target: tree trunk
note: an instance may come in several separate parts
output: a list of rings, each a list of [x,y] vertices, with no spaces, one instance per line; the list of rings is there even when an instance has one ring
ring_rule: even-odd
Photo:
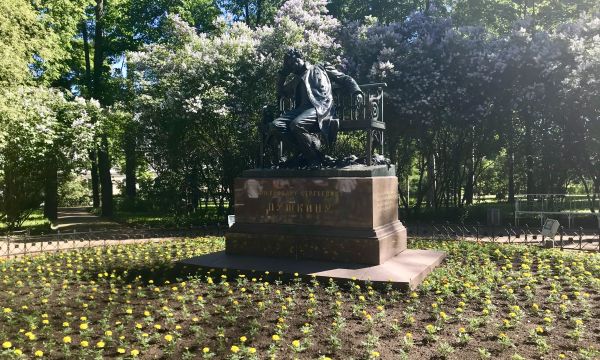
[[[249,0],[246,0],[244,3],[245,21],[247,26],[250,27],[251,27],[251,23],[249,5]]]
[[[532,197],[529,195],[534,193],[534,174],[533,170],[534,164],[532,151],[532,132],[531,125],[528,124],[525,132],[526,136],[525,140],[526,156],[526,192],[528,195],[528,201],[532,201]]]
[[[427,169],[429,185],[428,186],[429,191],[428,192],[428,201],[430,205],[435,209],[437,209],[437,194],[436,171],[436,167],[435,156],[432,151],[429,156],[429,160],[427,162]]]
[[[515,192],[514,169],[514,153],[513,142],[510,138],[509,142],[507,158],[508,162],[508,200],[509,204],[514,204],[515,200]]]
[[[87,26],[87,22],[85,20],[82,24],[82,32],[84,49],[85,63],[85,82],[88,96],[92,93],[91,72],[90,53],[89,38]]]
[[[475,180],[476,163],[475,156],[475,140],[474,138],[475,134],[475,130],[473,127],[472,132],[472,140],[470,144],[470,158],[467,164],[467,170],[465,187],[463,196],[465,205],[469,205],[473,204]]]
[[[93,61],[94,65],[93,72],[93,97],[98,100],[104,106],[103,72],[104,52],[104,36],[103,38],[105,7],[105,0],[96,0],[95,15],[96,19],[94,39],[94,57]],[[112,216],[113,212],[112,191],[112,184],[110,172],[111,165],[110,163],[107,134],[103,133],[101,136],[101,143],[98,152],[98,166],[100,182],[101,198],[101,212],[103,216]]]
[[[136,146],[136,142],[135,133],[131,129],[127,129],[125,135],[124,143],[125,163],[125,178],[126,186],[125,191],[127,199],[134,202],[136,195],[136,185],[137,181],[136,174],[137,167]]]
[[[100,196],[99,179],[97,161],[97,153],[95,149],[94,149],[89,152],[89,156],[91,164],[91,177],[92,193],[93,207],[97,209],[100,205]]]
[[[256,17],[255,26],[258,27],[262,25],[261,23],[262,19],[262,5],[263,1],[261,0],[257,0],[256,7]]]
[[[192,172],[190,175],[190,182],[191,204],[191,209],[194,214],[197,210],[200,202],[200,189],[198,171],[194,168],[192,168]]]
[[[90,50],[88,29],[87,26],[87,22],[84,20],[81,26],[82,30],[83,43],[85,62],[85,82],[88,99],[90,97],[93,91],[91,73]],[[97,162],[97,155],[95,149],[89,151],[89,157],[91,164],[91,169],[92,201],[94,209],[100,207],[100,199],[99,192],[100,194],[99,184]]]
[[[110,172],[111,165],[108,150],[108,140],[106,134],[102,134],[100,147],[98,151],[98,164],[100,176],[101,192],[101,210],[102,216],[109,217],[113,215],[112,182]]]
[[[54,156],[50,156],[47,162],[45,170],[44,212],[44,216],[48,219],[52,221],[57,220],[58,196],[58,172],[56,159]]]
[[[102,82],[103,64],[104,59],[103,50],[103,44],[104,10],[104,0],[96,0],[95,15],[96,21],[94,39],[94,56],[93,63],[94,61],[93,76],[93,89],[92,96],[102,104],[103,102],[102,94],[103,86]]]

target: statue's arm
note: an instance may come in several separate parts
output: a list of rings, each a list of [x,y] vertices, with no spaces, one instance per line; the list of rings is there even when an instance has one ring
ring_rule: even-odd
[[[325,66],[325,70],[328,76],[331,81],[339,86],[343,91],[348,93],[352,95],[359,94],[363,93],[359,86],[356,82],[352,77],[341,72],[334,67],[329,65],[330,66]]]
[[[293,76],[292,80],[285,82],[290,72],[280,71],[278,79],[278,94],[280,98],[283,97],[290,98],[294,96],[295,89],[297,84],[298,78],[297,76]]]

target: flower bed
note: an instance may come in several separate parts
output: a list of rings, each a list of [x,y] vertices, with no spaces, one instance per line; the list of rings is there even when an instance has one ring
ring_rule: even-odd
[[[176,241],[116,246],[20,258],[0,263],[0,358],[39,357],[60,359],[137,358],[189,359],[194,358],[237,359],[280,358],[342,359],[397,358],[424,359],[446,357],[470,359],[481,358],[595,358],[599,357],[600,308],[600,256],[596,254],[566,253],[529,247],[455,242],[412,241],[410,248],[439,248],[448,252],[448,259],[414,292],[397,291],[391,288],[374,288],[364,283],[342,283],[269,273],[248,274],[207,272],[191,275],[177,260],[219,250],[224,246],[223,238],[199,238]]]

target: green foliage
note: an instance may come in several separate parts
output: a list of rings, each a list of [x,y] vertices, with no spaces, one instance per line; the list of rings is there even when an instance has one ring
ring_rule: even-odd
[[[263,105],[274,102],[276,77],[286,46],[294,45],[304,50],[314,60],[333,59],[340,46],[331,39],[339,23],[325,14],[324,2],[315,2],[289,2],[278,12],[274,27],[262,27],[254,31],[244,24],[237,22],[223,27],[220,32],[209,36],[196,34],[190,26],[177,17],[170,17],[170,43],[146,48],[143,52],[129,54],[129,66],[136,91],[133,108],[138,124],[146,160],[158,175],[147,197],[160,207],[180,214],[192,212],[201,204],[200,200],[218,202],[220,213],[224,212],[225,205],[231,201],[233,180],[240,172],[254,163],[258,152],[257,129]]]
[[[59,200],[58,205],[62,207],[87,206],[91,203],[91,199],[89,187],[85,179],[72,173],[68,173],[60,182],[58,190]]]
[[[45,217],[43,213],[40,209],[34,209],[29,215],[23,222],[20,227],[20,230],[29,232],[29,234],[33,235],[43,233],[48,233],[51,229],[51,223]],[[11,232],[14,229],[9,229],[7,225],[0,222],[0,233]]]
[[[234,20],[244,22],[251,27],[258,27],[267,24],[272,24],[275,15],[283,2],[283,0],[216,0],[220,8],[224,9],[226,13],[231,15]]]
[[[18,87],[1,89],[0,98],[0,220],[8,224],[9,228],[18,228],[34,209],[38,208],[42,200],[46,165],[51,164],[59,164],[61,169],[68,170],[72,160],[80,155],[90,141],[93,130],[88,109],[93,111],[94,105],[81,100],[68,102],[64,94],[56,90],[51,90],[41,87]]]
[[[67,70],[67,61],[72,50],[71,42],[79,22],[83,16],[84,0],[47,0],[36,2],[32,2],[24,0],[5,0],[0,3],[0,56],[0,86],[4,86],[31,83],[34,78],[46,83],[56,80],[61,74]]]

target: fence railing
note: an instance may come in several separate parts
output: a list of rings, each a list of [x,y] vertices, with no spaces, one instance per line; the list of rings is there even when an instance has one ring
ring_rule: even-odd
[[[113,229],[90,229],[86,231],[66,231],[47,234],[31,235],[26,231],[7,234],[0,238],[0,258],[8,258],[44,252],[50,252],[107,246],[144,239],[153,239],[176,238],[196,236],[223,236],[227,228],[227,224],[219,224],[212,226],[169,228],[131,227]],[[559,248],[565,250],[600,251],[600,231],[594,232],[585,231],[581,228],[573,231],[567,230],[561,226],[556,236],[552,239],[543,236],[540,230],[532,229],[527,226],[521,227],[492,227],[480,225],[448,224],[415,224],[407,226],[409,237],[424,237],[433,240],[451,240],[485,242],[508,244],[519,244]]]
[[[113,245],[125,242],[132,242],[143,239],[156,239],[211,235],[222,236],[227,228],[225,224],[219,224],[212,226],[165,228],[139,227],[125,227],[112,229],[108,228],[102,229],[88,229],[88,231],[59,231],[48,234],[32,235],[27,231],[8,233],[0,238],[0,258],[7,258],[37,253],[69,250]]]
[[[510,225],[505,227],[494,227],[479,225],[452,224],[447,223],[445,224],[415,224],[411,226],[407,226],[409,237],[424,237],[433,240],[437,239],[446,240],[456,240],[499,243],[533,245],[547,247],[555,247],[564,250],[600,251],[600,231],[592,232],[586,231],[582,228],[571,230],[565,229],[562,225],[554,238],[545,237],[541,232],[541,229],[532,229],[526,225],[522,227],[514,227]]]

